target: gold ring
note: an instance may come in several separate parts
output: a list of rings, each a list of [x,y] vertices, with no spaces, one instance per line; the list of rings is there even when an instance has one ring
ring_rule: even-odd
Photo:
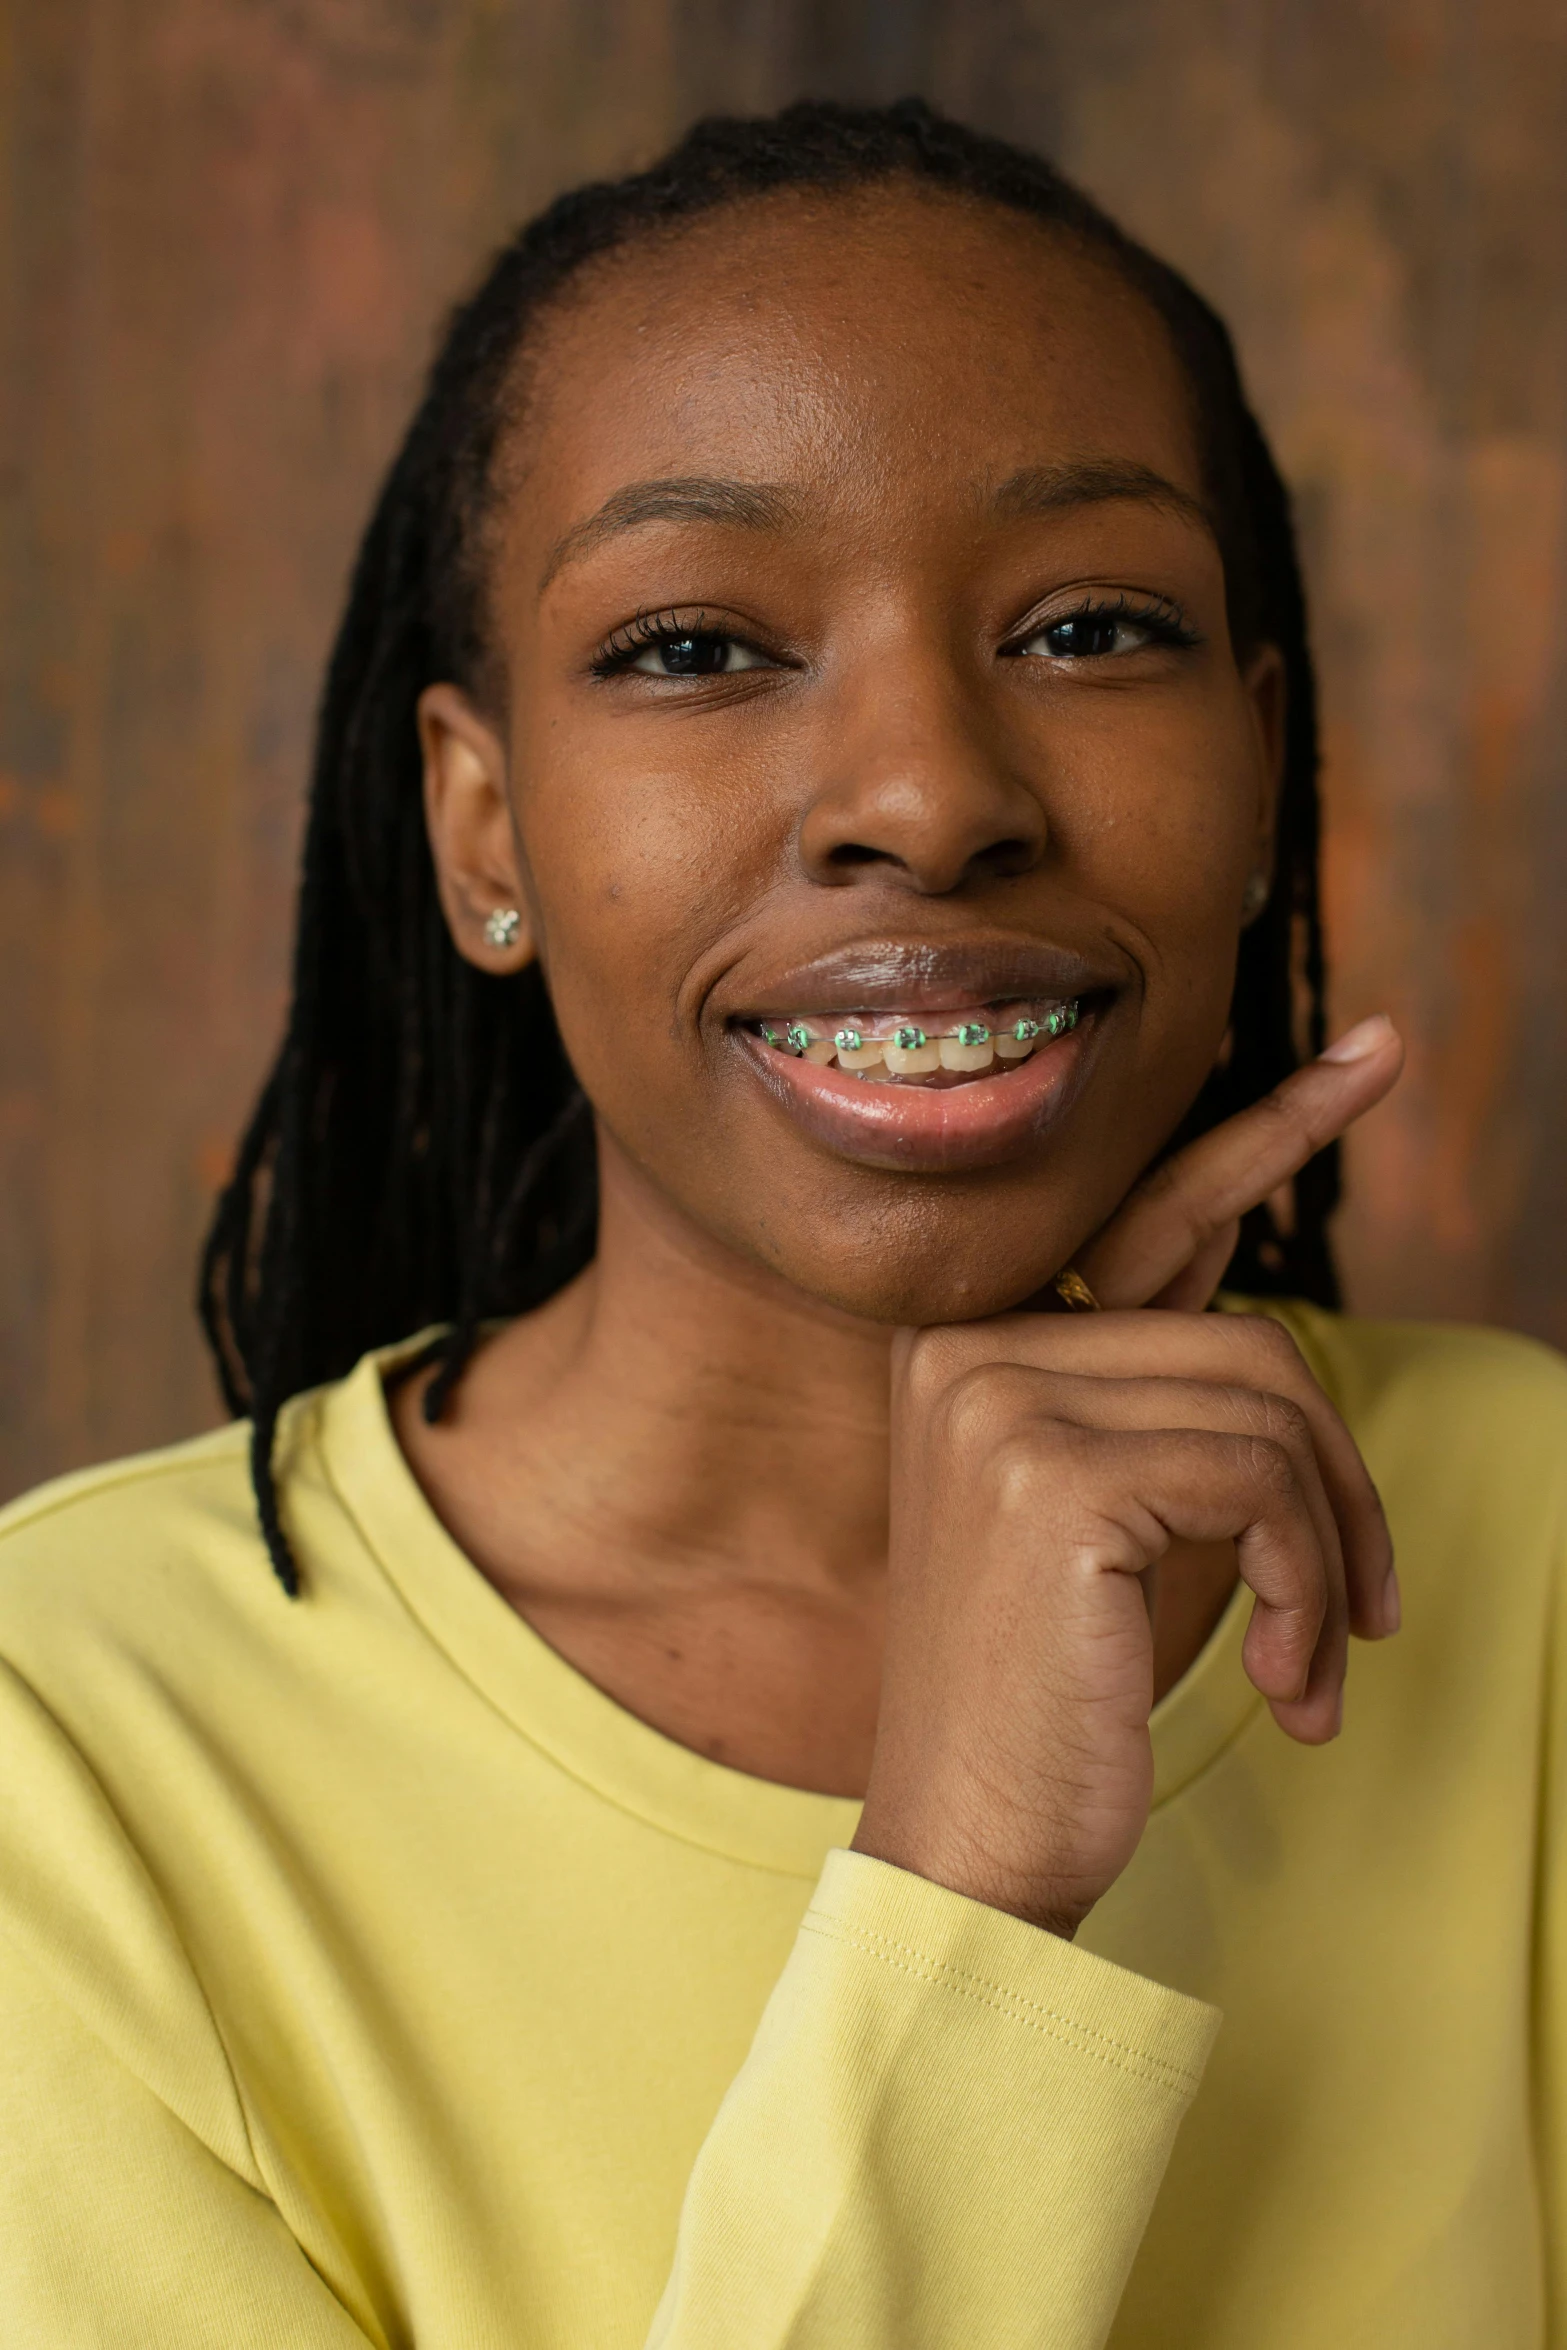
[[[1101,1312],[1103,1308],[1079,1272],[1070,1265],[1061,1270],[1054,1278],[1052,1285],[1067,1310],[1073,1312]]]

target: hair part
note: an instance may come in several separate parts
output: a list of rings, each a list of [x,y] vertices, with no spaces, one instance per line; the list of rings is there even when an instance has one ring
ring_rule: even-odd
[[[1319,900],[1316,697],[1288,495],[1245,395],[1227,329],[1200,296],[1038,155],[954,123],[914,98],[876,110],[805,101],[769,118],[704,120],[650,170],[568,192],[516,235],[450,322],[410,430],[386,478],[357,558],[320,710],[305,834],[288,1026],[213,1218],[201,1265],[199,1307],[230,1410],[252,1416],[251,1468],[261,1528],[278,1581],[297,1594],[298,1564],[281,1516],[274,1461],[278,1416],[289,1396],[346,1372],[368,1349],[439,1324],[426,1414],[442,1411],[487,1320],[528,1311],[590,1261],[598,1211],[592,1126],[536,966],[508,978],[483,974],[458,955],[441,912],[423,812],[418,696],[442,679],[493,699],[498,651],[486,630],[486,556],[499,453],[516,412],[520,359],[540,319],[589,262],[714,210],[784,190],[829,192],[898,181],[1020,214],[1074,238],[1115,267],[1162,317],[1192,391],[1206,485],[1224,560],[1231,633],[1239,653],[1273,643],[1286,673],[1286,740],[1272,896],[1240,941],[1227,1060],[1209,1079],[1171,1148],[1260,1098],[1325,1041],[1325,973]],[[1338,1151],[1330,1145],[1296,1176],[1292,1218],[1260,1206],[1246,1216],[1228,1278],[1246,1290],[1338,1302],[1326,1225],[1338,1196]]]

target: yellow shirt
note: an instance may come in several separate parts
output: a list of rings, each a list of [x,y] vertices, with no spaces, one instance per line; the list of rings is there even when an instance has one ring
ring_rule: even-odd
[[[1391,1514],[1406,1602],[1401,1639],[1354,1655],[1343,1739],[1311,1752],[1280,1736],[1240,1671],[1241,1605],[1155,1716],[1157,1802],[1141,1850],[1073,1946],[843,1848],[854,1806],[751,1780],[679,1748],[616,1707],[550,1651],[461,1557],[428,1511],[389,1432],[377,1359],[290,1412],[284,1501],[308,1583],[299,1605],[282,1598],[258,1545],[240,1429],[52,1486],[0,1519],[0,2341],[7,2350],[363,2350],[784,2350],[1389,2350],[1565,2345],[1562,1569],[1567,1560],[1567,1366],[1523,1340],[1289,1316],[1360,1440]]]

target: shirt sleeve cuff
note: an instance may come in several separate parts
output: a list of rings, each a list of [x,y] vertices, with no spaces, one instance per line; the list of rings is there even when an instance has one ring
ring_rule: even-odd
[[[848,1946],[876,1964],[982,2006],[1012,2022],[1169,2093],[1184,2110],[1198,2087],[1222,2019],[1219,2009],[1151,1981],[1039,1928],[870,1856],[839,1849],[829,1854],[802,1929]]]

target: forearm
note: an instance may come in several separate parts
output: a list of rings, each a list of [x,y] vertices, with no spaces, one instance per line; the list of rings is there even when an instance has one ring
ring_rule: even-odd
[[[865,1856],[834,1853],[748,2058],[699,2157],[687,2194],[674,2270],[647,2350],[892,2350],[1087,2350],[1104,2342],[1186,2107],[1195,2091],[1219,2020],[1214,2011],[1081,1952],[1058,1939]]]

